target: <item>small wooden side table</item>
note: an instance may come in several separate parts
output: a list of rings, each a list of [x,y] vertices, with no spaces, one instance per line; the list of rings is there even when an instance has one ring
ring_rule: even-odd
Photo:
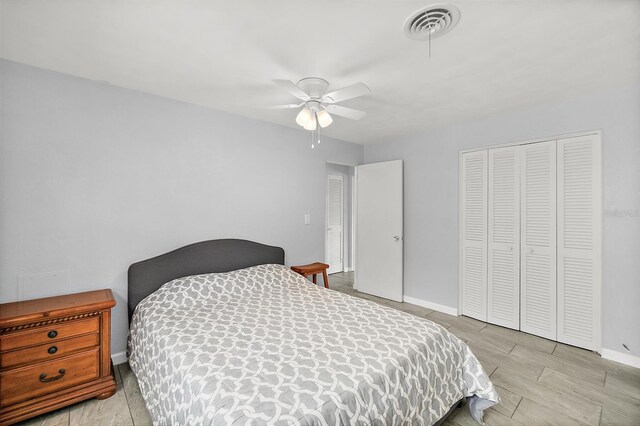
[[[313,274],[312,280],[314,284],[317,284],[317,274],[322,272],[324,283],[324,287],[329,289],[329,283],[327,274],[328,264],[317,262],[305,265],[291,266],[291,269],[295,272],[305,277]]]

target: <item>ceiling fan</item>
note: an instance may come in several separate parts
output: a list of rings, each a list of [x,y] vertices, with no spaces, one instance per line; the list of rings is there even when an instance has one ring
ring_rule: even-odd
[[[278,85],[302,101],[297,104],[278,105],[270,108],[283,109],[289,109],[302,107],[296,118],[296,123],[308,130],[314,131],[319,126],[324,128],[330,125],[333,121],[331,114],[355,120],[359,120],[365,116],[365,112],[341,106],[336,104],[346,100],[369,94],[370,90],[364,83],[358,83],[327,93],[329,84],[325,79],[314,77],[308,77],[301,80],[296,84],[289,80],[272,80]]]

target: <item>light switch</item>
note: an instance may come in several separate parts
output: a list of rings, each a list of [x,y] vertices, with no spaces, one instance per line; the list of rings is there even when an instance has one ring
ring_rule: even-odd
[[[304,223],[305,225],[309,225],[311,222],[311,217],[310,213],[306,213],[304,216]]]

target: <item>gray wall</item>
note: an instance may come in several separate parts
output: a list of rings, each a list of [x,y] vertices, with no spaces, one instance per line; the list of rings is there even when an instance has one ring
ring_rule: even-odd
[[[544,105],[443,128],[400,140],[365,147],[365,163],[397,159],[404,159],[405,205],[405,294],[456,308],[458,300],[458,150],[596,129],[602,129],[603,153],[603,184],[605,216],[603,226],[603,347],[623,352],[622,343],[627,343],[635,356],[640,355],[640,258],[640,87],[624,87],[616,90]],[[617,215],[606,215],[607,209],[625,211]]]
[[[113,353],[125,350],[127,327],[126,310],[126,272],[129,264],[196,241],[227,237],[244,238],[285,248],[287,265],[324,260],[324,230],[326,178],[326,160],[359,165],[363,155],[362,146],[324,138],[320,147],[310,150],[308,133],[162,98],[1,60],[0,228],[0,302],[102,288],[112,288],[118,300],[113,325]],[[303,225],[306,212],[311,213],[312,225]]]
[[[195,241],[226,237],[246,238],[285,247],[288,265],[324,259],[325,196],[326,190],[326,162],[361,164],[364,150],[360,146],[324,138],[321,147],[311,151],[306,133],[157,97],[0,60],[0,302],[107,287],[113,289],[118,301],[114,321],[114,353],[124,350],[126,331],[126,268],[131,263]],[[405,159],[405,294],[449,306],[458,306],[458,209],[458,150],[591,129],[603,130],[604,169],[604,208],[621,214],[604,215],[603,264],[603,347],[624,352],[622,342],[630,346],[633,354],[640,355],[640,277],[640,93],[640,87],[631,87],[434,130],[411,138],[365,147],[365,162]],[[302,216],[309,211],[313,223],[305,227]]]
[[[355,171],[355,167],[331,163],[326,163],[326,175],[342,175],[344,188],[343,195],[344,215],[343,219],[344,241],[343,248],[344,252],[343,257],[343,265],[345,269],[351,270],[353,267],[352,252],[353,248],[352,217],[352,187]],[[325,190],[326,195],[328,191],[328,186]],[[326,224],[326,215],[325,222]],[[326,237],[325,244],[326,246]]]

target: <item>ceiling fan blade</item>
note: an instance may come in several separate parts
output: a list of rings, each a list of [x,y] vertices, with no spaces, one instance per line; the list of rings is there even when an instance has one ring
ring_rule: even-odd
[[[326,94],[322,98],[323,101],[331,103],[335,103],[350,99],[368,94],[372,91],[363,83],[357,83],[352,85],[351,85]]]
[[[277,79],[272,81],[281,87],[286,90],[294,96],[304,101],[309,100],[310,96],[302,90],[295,84],[289,80],[285,80]]]
[[[290,104],[282,105],[268,106],[265,108],[272,109],[290,109],[297,108],[305,104],[303,102],[299,104]]]
[[[355,120],[358,120],[362,118],[366,115],[366,112],[361,111],[349,108],[336,105],[328,105],[324,107],[329,113],[339,116]]]

